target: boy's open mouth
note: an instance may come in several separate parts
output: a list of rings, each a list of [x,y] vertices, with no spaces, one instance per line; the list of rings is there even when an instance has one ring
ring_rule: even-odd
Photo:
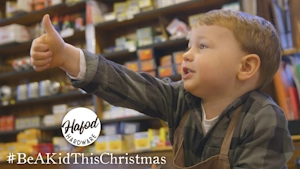
[[[183,67],[183,71],[184,75],[191,73],[194,73],[194,71],[186,67]]]

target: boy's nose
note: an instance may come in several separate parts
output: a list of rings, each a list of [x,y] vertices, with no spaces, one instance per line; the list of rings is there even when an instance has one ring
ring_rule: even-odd
[[[193,61],[193,56],[190,48],[188,51],[183,54],[183,60],[185,61],[189,61],[189,62]]]

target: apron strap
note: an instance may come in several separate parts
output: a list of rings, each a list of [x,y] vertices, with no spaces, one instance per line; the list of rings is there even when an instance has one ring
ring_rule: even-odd
[[[188,112],[185,112],[183,116],[180,121],[179,127],[182,129],[183,129],[186,121],[187,115],[188,117]]]
[[[238,121],[242,107],[241,105],[240,107],[238,107],[235,111],[231,120],[228,127],[222,144],[220,152],[220,155],[228,156],[229,151],[232,138],[234,132],[236,127],[236,125]]]

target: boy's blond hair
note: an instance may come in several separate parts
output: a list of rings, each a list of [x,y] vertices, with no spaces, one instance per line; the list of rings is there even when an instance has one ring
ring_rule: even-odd
[[[260,58],[261,62],[260,69],[260,82],[259,87],[261,88],[268,84],[272,79],[274,75],[277,71],[279,67],[281,59],[281,46],[279,37],[276,30],[272,24],[266,20],[260,17],[252,15],[237,11],[223,10],[215,10],[208,12],[201,15],[196,24],[203,25],[216,25],[224,27],[232,31],[236,39],[239,43],[242,49],[249,54],[257,54]]]

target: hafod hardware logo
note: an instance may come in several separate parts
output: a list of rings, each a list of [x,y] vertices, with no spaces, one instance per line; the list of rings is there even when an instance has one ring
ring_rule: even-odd
[[[75,146],[81,146],[79,147],[87,146],[91,144],[96,141],[100,133],[101,129],[101,123],[99,119],[96,114],[91,110],[86,108],[80,107],[81,108],[77,108],[73,109],[66,114],[62,122],[61,130],[63,135],[68,142]]]

